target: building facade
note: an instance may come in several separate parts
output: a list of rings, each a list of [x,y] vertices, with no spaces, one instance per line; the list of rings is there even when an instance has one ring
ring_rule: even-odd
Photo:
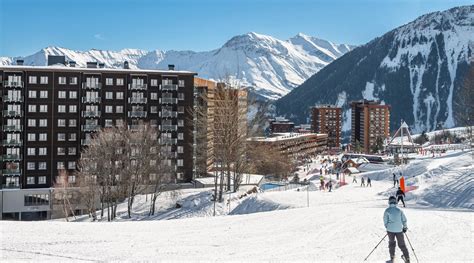
[[[2,97],[0,104],[2,110],[0,138],[2,143],[0,147],[1,156],[2,188],[47,188],[53,186],[56,177],[61,170],[74,171],[82,149],[91,142],[93,134],[106,127],[126,125],[132,130],[145,122],[159,129],[162,142],[166,142],[168,150],[172,153],[177,182],[188,182],[192,180],[193,162],[193,121],[189,110],[193,105],[194,72],[163,70],[147,70],[129,69],[126,62],[123,69],[100,68],[96,63],[88,63],[88,68],[76,68],[72,62],[67,66],[63,65],[43,66],[22,66],[21,62],[14,66],[0,66],[1,89]],[[76,179],[71,174],[69,180],[73,185]]]
[[[249,147],[252,147],[252,145],[259,145],[264,144],[286,156],[293,159],[298,160],[309,158],[321,153],[325,152],[327,148],[327,141],[328,137],[327,134],[303,133],[281,133],[279,134],[275,134],[271,137],[254,137],[248,139]]]
[[[323,133],[328,135],[328,149],[339,149],[341,145],[342,116],[342,109],[333,105],[322,105],[311,108],[312,115],[311,120],[312,118],[311,128],[314,133]]]
[[[287,119],[283,117],[277,117],[274,119],[270,119],[269,121],[270,125],[270,129],[271,133],[284,133],[293,132],[295,128],[295,127],[294,123]]]
[[[390,136],[390,105],[382,105],[379,101],[362,100],[360,101],[355,101],[351,103],[352,115],[352,126],[351,141],[352,149],[357,150],[360,146],[360,150],[366,153],[372,153],[379,148],[381,143]]]

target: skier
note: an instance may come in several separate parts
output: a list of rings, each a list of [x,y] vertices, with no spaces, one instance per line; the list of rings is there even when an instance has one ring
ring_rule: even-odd
[[[398,180],[395,173],[393,173],[393,180],[394,186],[395,188],[397,183],[398,185]]]
[[[405,244],[404,238],[404,234],[407,230],[407,220],[402,210],[397,207],[397,201],[394,196],[390,196],[389,201],[389,207],[385,210],[383,218],[385,227],[389,238],[389,247],[390,259],[392,263],[395,255],[395,248],[396,244],[395,237],[398,242],[398,246],[403,254],[403,258],[406,263],[410,262],[408,249]]]
[[[330,181],[328,182],[329,192],[332,192],[332,182]]]
[[[406,207],[405,204],[404,200],[405,194],[401,188],[402,187],[398,187],[398,189],[396,193],[397,199],[397,205],[399,201],[402,201],[403,205],[403,207]]]
[[[365,181],[364,177],[361,177],[361,187],[365,187]]]
[[[371,188],[371,180],[368,176],[367,181],[367,187],[369,187],[370,186]]]
[[[356,175],[355,177],[353,174],[353,179],[352,183],[355,183],[353,182],[357,183]]]
[[[339,180],[339,172],[337,172],[336,175],[336,179]]]

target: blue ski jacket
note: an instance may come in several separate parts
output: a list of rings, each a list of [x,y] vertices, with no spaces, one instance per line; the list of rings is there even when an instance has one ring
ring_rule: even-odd
[[[408,226],[407,225],[407,220],[402,210],[401,210],[394,204],[390,204],[388,208],[385,210],[383,218],[385,227],[388,232],[397,233],[398,233],[402,232],[403,228]]]

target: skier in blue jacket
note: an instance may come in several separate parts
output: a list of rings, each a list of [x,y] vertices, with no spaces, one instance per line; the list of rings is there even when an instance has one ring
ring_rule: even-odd
[[[398,246],[402,251],[405,262],[409,263],[409,253],[404,240],[404,234],[407,230],[407,220],[402,210],[397,207],[397,200],[395,196],[390,196],[389,201],[389,207],[385,210],[383,218],[385,227],[389,238],[389,251],[391,260],[393,261],[395,254],[395,248],[396,244],[395,239],[396,238],[398,242]]]

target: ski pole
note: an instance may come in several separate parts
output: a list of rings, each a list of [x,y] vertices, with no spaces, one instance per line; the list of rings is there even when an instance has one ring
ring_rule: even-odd
[[[406,232],[405,231],[405,235],[412,250],[416,260],[417,260],[418,263],[419,261],[417,257],[414,249],[410,241]]]
[[[385,238],[388,234],[387,232],[385,235],[378,243],[374,248],[364,260],[364,261],[368,261],[367,260],[369,257],[375,250],[379,245]]]

